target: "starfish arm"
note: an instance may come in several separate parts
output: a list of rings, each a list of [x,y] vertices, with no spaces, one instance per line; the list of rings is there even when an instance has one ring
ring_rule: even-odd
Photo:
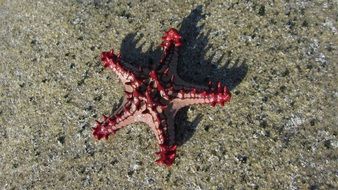
[[[180,83],[184,83],[184,82],[177,74],[178,53],[179,49],[183,44],[181,41],[181,37],[182,38],[176,29],[171,28],[166,32],[162,38],[163,42],[162,40],[161,46],[163,49],[162,58],[161,56],[160,64],[161,68],[158,71],[159,75],[167,80],[171,80],[171,82]]]
[[[176,29],[172,28],[168,30],[162,38],[163,41],[162,41],[161,45],[163,49],[162,57],[161,58],[160,63],[161,68],[157,71],[158,76],[161,76],[162,81],[165,81],[175,85],[172,86],[178,87],[191,88],[196,87],[202,89],[206,88],[202,86],[191,84],[185,81],[179,76],[177,72],[177,68],[179,53],[179,48],[184,44],[181,42],[181,38],[182,38]]]
[[[162,129],[159,117],[156,113],[146,113],[148,114],[142,113],[142,114],[140,113],[135,119],[136,122],[139,122],[147,124],[152,130],[155,135],[156,138],[159,144],[163,144],[165,140],[165,136]]]
[[[152,129],[154,133],[157,138],[160,149],[156,154],[160,157],[156,161],[156,163],[161,164],[168,166],[172,165],[175,159],[176,155],[176,150],[177,146],[175,144],[175,136],[174,119],[173,117],[169,118],[167,118],[173,115],[167,115],[151,109],[148,115],[148,116],[152,118],[151,120],[149,119],[145,120],[143,117],[142,121],[148,124]]]
[[[221,85],[221,83],[219,82],[216,89],[210,90],[209,91],[198,89],[200,90],[196,90],[196,88],[188,89],[182,89],[177,93],[176,93],[172,95],[176,97],[173,100],[173,108],[177,110],[183,107],[188,106],[194,104],[203,104],[207,103],[213,106],[213,107],[217,104],[219,104],[223,106],[226,102],[230,101],[231,97],[231,94],[227,87]]]
[[[131,69],[132,67],[130,64],[126,64],[126,63],[121,64],[121,61],[120,54],[114,54],[114,50],[112,49],[111,51],[107,52],[102,52],[101,57],[101,59],[103,63],[105,68],[109,68],[110,69],[115,73],[117,74],[122,83],[127,84],[127,86],[131,86],[131,87],[135,88],[141,85],[142,81],[136,77],[136,75],[134,73],[136,69],[135,68]],[[131,90],[128,88],[126,88],[126,90]],[[127,65],[128,67],[125,66]]]
[[[129,101],[125,102],[127,103],[122,104],[122,106],[111,116],[107,116],[103,115],[103,120],[102,122],[96,121],[96,125],[93,129],[93,135],[99,140],[103,138],[108,139],[109,135],[115,134],[118,130],[128,125],[136,122],[135,115],[137,115],[135,105],[133,104]]]
[[[181,78],[177,73],[178,54],[179,47],[172,47],[170,50],[164,51],[163,56],[164,54],[162,61],[165,65],[164,64],[163,68],[158,72],[162,74],[162,78],[167,78],[167,80],[169,79],[173,83],[175,83],[175,85],[186,86],[191,86],[183,80]]]

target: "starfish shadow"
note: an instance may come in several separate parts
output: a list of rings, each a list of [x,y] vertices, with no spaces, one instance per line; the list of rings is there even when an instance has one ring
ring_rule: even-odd
[[[198,22],[206,16],[203,13],[203,7],[200,5],[195,8],[182,22],[179,27],[180,28],[179,32],[182,36],[184,44],[180,51],[179,63],[177,71],[181,78],[188,82],[207,85],[209,81],[215,82],[220,81],[224,84],[231,90],[235,89],[245,77],[248,70],[245,59],[241,59],[232,57],[231,51],[216,53],[207,56],[207,52],[212,51],[212,46],[208,44],[208,38],[210,35],[211,31],[203,32],[204,25],[199,26]],[[138,66],[147,67],[151,67],[151,65],[160,59],[161,53],[161,48],[157,45],[152,44],[145,48],[145,42],[141,42],[143,36],[139,36],[135,33],[129,33],[124,39],[121,45],[120,51],[122,52],[122,60]],[[184,108],[179,111],[175,119],[176,129],[176,142],[178,146],[182,145],[192,137],[198,125],[202,118],[202,114],[197,115],[191,122],[187,121],[187,114],[188,108]],[[204,129],[207,131],[211,126],[206,126]],[[128,52],[128,55],[124,55],[123,52]]]

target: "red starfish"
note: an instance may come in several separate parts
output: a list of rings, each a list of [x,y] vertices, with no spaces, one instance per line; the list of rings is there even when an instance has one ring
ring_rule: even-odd
[[[101,59],[104,63],[104,67],[110,69],[117,75],[124,85],[125,90],[125,94],[123,102],[120,108],[115,111],[111,116],[103,116],[103,122],[97,121],[95,128],[93,130],[93,135],[98,139],[104,138],[107,139],[109,135],[114,134],[120,129],[130,124],[138,122],[146,123],[152,129],[156,136],[160,149],[158,153],[159,159],[155,162],[169,166],[174,163],[176,152],[174,118],[179,109],[194,104],[208,103],[214,106],[218,103],[222,105],[230,100],[231,95],[228,89],[219,82],[217,83],[216,87],[212,87],[211,82],[209,82],[209,87],[193,85],[182,80],[177,73],[178,49],[182,46],[181,37],[176,29],[170,28],[162,38],[163,41],[161,45],[163,49],[163,54],[159,64],[152,69],[144,68],[137,69],[127,63],[121,63],[120,54],[115,55],[113,50],[101,53]]]

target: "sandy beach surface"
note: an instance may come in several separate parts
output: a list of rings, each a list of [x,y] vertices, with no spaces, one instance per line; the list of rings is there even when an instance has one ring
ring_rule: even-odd
[[[242,1],[204,0],[176,1],[54,0],[0,0],[0,189],[213,189],[217,190],[228,189],[338,189],[338,141],[337,137],[338,77],[337,1],[330,0],[306,1]],[[106,141],[96,141],[91,133],[95,122],[103,114],[109,114],[120,101],[124,94],[122,85],[115,74],[103,68],[99,57],[101,52],[113,48],[121,51],[122,57],[137,64],[146,65],[159,60],[161,37],[169,27],[176,27],[183,37],[184,45],[180,52],[178,74],[188,82],[206,85],[208,80],[221,81],[229,87],[233,95],[231,102],[223,106],[196,105],[181,110],[176,118],[177,157],[173,166],[169,168],[157,165],[155,153],[158,149],[155,137],[150,128],[141,123],[128,126]]]

